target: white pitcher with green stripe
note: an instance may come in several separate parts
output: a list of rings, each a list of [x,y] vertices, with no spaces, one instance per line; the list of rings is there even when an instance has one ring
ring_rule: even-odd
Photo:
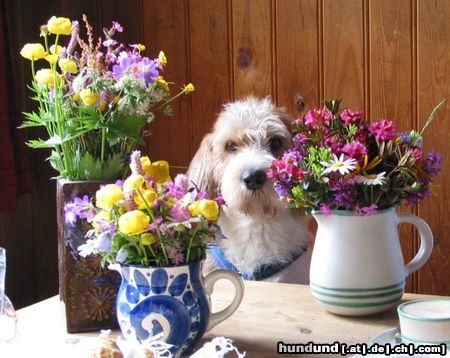
[[[396,213],[394,208],[388,208],[368,216],[355,216],[352,211],[338,210],[332,211],[330,215],[324,215],[319,211],[314,211],[313,215],[318,223],[318,228],[312,256],[310,272],[310,285],[312,293],[317,302],[330,312],[341,315],[352,316],[370,315],[387,310],[397,305],[404,293],[405,281],[410,274],[423,266],[430,256],[433,245],[433,237],[430,228],[424,220],[412,214]],[[418,229],[420,236],[420,247],[413,260],[405,266],[398,236],[398,227],[399,223],[408,223],[413,225]]]

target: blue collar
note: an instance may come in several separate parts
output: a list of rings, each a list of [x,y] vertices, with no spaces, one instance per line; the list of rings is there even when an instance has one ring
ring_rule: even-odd
[[[241,275],[244,280],[255,280],[257,281],[265,279],[277,273],[285,268],[300,257],[304,251],[300,252],[300,253],[293,256],[289,261],[281,263],[274,264],[262,265],[250,274],[246,273],[241,273],[226,257],[219,245],[209,245],[209,252],[216,265],[219,269],[225,269],[233,271]]]

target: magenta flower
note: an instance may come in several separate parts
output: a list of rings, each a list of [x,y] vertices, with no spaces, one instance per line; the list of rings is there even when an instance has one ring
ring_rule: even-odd
[[[190,219],[191,218],[190,213],[187,207],[179,205],[180,204],[176,204],[170,209],[171,220],[175,222],[180,223],[184,222]]]
[[[174,265],[182,264],[184,261],[184,256],[180,249],[178,248],[172,248],[169,250],[168,248],[169,253],[169,257],[171,261]]]
[[[395,124],[391,121],[386,119],[382,119],[378,121],[373,123],[369,126],[370,133],[371,132],[377,139],[386,141],[394,139],[397,137],[396,129]]]
[[[346,154],[350,157],[355,159],[358,161],[360,161],[364,159],[365,155],[367,155],[367,149],[363,144],[358,141],[353,142],[345,144],[343,148],[342,147],[342,152]]]
[[[331,211],[328,205],[326,204],[321,204],[320,206],[320,210],[324,216],[329,216],[331,215]]]
[[[355,123],[362,119],[363,115],[363,112],[358,112],[360,111],[354,112],[349,109],[345,109],[341,112],[340,117],[345,125],[347,126]]]
[[[121,33],[122,31],[123,33],[123,28],[117,21],[113,21],[112,24],[112,26],[116,31]]]
[[[332,118],[333,116],[331,112],[325,107],[324,107],[320,109],[313,109],[309,111],[308,112],[305,116],[304,119],[304,124],[311,127],[315,129],[318,128],[321,121],[326,124],[328,124]]]

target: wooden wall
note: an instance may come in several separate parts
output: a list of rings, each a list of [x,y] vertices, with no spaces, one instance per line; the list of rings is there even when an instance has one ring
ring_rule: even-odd
[[[444,98],[447,103],[425,135],[426,149],[434,148],[444,155],[444,170],[433,186],[434,196],[415,211],[431,225],[435,238],[435,248],[431,259],[421,271],[408,280],[408,291],[450,295],[449,263],[450,245],[449,203],[450,195],[450,122],[448,117],[450,105],[450,2],[446,0],[140,0],[98,0],[92,1],[46,0],[36,5],[30,0],[20,0],[9,4],[23,20],[15,25],[19,30],[17,49],[25,42],[36,39],[38,25],[54,13],[80,19],[80,13],[87,13],[97,29],[116,19],[126,26],[124,38],[147,45],[147,55],[156,56],[161,48],[165,51],[169,61],[165,77],[175,83],[173,90],[191,81],[195,84],[196,92],[175,102],[173,117],[160,117],[148,127],[152,133],[146,143],[152,159],[168,159],[173,165],[187,166],[204,134],[209,131],[223,103],[246,95],[271,96],[279,105],[287,107],[292,114],[296,114],[295,97],[302,96],[308,108],[319,105],[324,99],[343,97],[344,106],[363,110],[372,121],[383,117],[393,119],[401,130],[420,129],[434,106]],[[54,220],[54,184],[49,182],[50,172],[42,160],[43,155],[33,154],[37,177],[36,191],[21,204],[26,214],[26,227],[16,225],[17,213],[0,216],[0,235],[9,235],[8,241],[31,239],[32,247],[24,251],[33,257],[31,265],[24,258],[19,262],[33,272],[36,282],[31,285],[36,299],[56,293],[56,246]],[[418,247],[417,235],[409,226],[401,229],[405,257],[411,257]],[[16,269],[17,275],[25,275],[26,269]],[[41,203],[46,198],[44,210]]]

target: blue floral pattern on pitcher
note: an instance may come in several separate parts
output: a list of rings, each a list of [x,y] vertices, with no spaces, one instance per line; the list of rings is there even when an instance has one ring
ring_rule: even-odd
[[[144,345],[152,336],[162,333],[162,340],[172,345],[171,353],[178,355],[185,354],[191,351],[205,332],[209,319],[209,310],[208,299],[205,293],[200,277],[203,260],[185,265],[163,268],[155,267],[121,266],[122,282],[119,290],[117,302],[117,317],[122,333],[127,337],[135,338]]]

